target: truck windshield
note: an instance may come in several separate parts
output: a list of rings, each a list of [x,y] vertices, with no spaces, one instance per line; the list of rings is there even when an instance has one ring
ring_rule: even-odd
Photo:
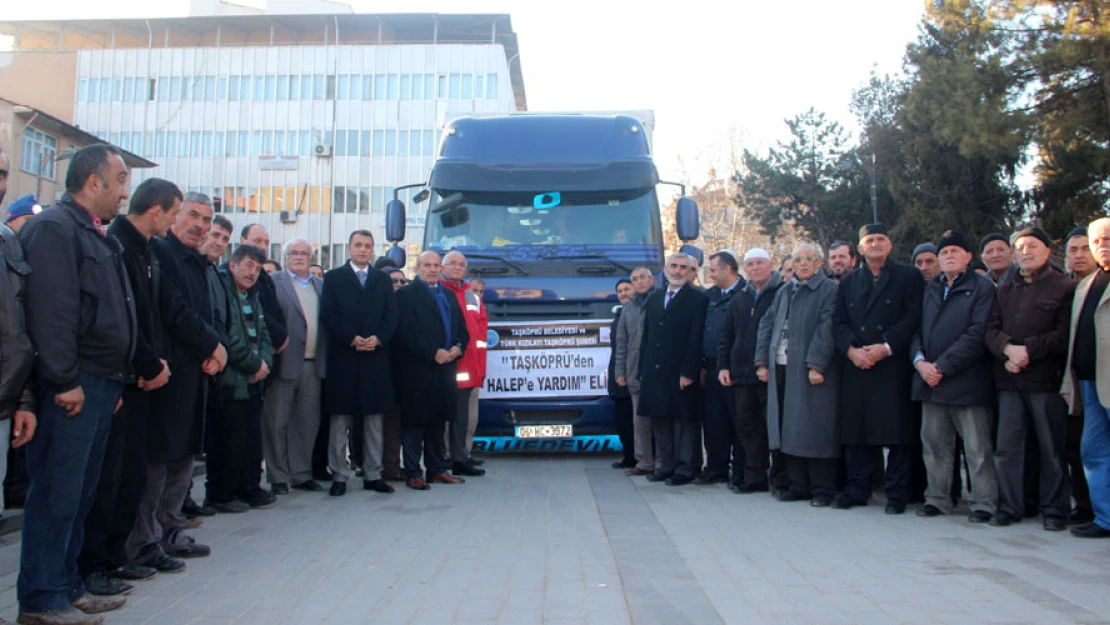
[[[463,201],[458,207],[439,214],[429,213],[426,224],[426,241],[429,246],[442,249],[470,246],[482,249],[530,245],[660,245],[661,234],[655,189],[629,191],[560,193],[463,193]],[[436,192],[441,198],[454,192]]]

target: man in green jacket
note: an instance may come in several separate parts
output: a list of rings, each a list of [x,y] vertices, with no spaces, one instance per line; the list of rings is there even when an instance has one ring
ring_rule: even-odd
[[[217,377],[223,396],[222,409],[218,415],[210,415],[209,424],[213,433],[207,491],[209,504],[223,513],[245,512],[252,507],[259,508],[267,507],[275,503],[275,495],[261,487],[262,441],[261,426],[264,383],[273,363],[273,349],[255,284],[266,258],[261,249],[248,245],[240,245],[233,254],[227,270],[221,276],[228,295],[230,313],[228,335],[228,365]]]

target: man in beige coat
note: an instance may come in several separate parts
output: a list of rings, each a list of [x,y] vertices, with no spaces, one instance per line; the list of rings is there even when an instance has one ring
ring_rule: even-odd
[[[1088,481],[1091,501],[1095,514],[1094,522],[1072,528],[1072,535],[1085,538],[1110,538],[1110,289],[1110,218],[1102,218],[1091,223],[1088,230],[1091,251],[1100,269],[1086,277],[1076,288],[1073,304],[1067,365],[1061,391],[1068,403],[1083,402],[1085,418],[1081,449],[1084,470]]]

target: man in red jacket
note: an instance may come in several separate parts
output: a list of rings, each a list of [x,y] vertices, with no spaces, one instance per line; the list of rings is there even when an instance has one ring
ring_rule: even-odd
[[[453,464],[453,475],[476,476],[484,475],[486,471],[478,466],[481,462],[471,458],[469,443],[477,424],[478,414],[478,392],[484,381],[486,370],[486,336],[488,328],[488,317],[481,299],[470,292],[470,286],[465,281],[467,261],[464,255],[456,250],[444,255],[441,285],[454,293],[464,314],[469,335],[469,345],[457,365],[458,402],[455,422],[449,424],[448,444]]]

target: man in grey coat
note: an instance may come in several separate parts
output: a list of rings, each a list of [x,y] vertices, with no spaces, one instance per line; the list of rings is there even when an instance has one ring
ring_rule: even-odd
[[[771,307],[760,321],[755,363],[758,378],[768,383],[767,415],[769,447],[785,455],[790,487],[777,495],[780,501],[797,501],[809,499],[814,507],[830,506],[835,492],[836,464],[841,448],[837,403],[841,360],[837,352],[833,335],[833,317],[836,307],[837,285],[820,270],[822,260],[814,245],[802,244],[793,252],[795,280],[779,288]]]
[[[634,441],[637,465],[626,471],[626,475],[651,475],[656,471],[657,465],[654,453],[651,418],[638,415],[638,406],[640,394],[640,382],[638,374],[644,310],[646,303],[654,288],[654,280],[650,269],[646,267],[638,267],[632,271],[630,278],[635,292],[631,301],[623,307],[617,327],[614,372],[617,384],[628,388],[633,401]]]
[[[287,494],[290,487],[305,491],[319,491],[323,488],[312,479],[311,456],[320,420],[320,396],[321,382],[325,375],[327,335],[319,321],[319,303],[323,282],[308,272],[314,250],[308,240],[296,239],[285,244],[284,255],[285,270],[271,275],[279,306],[282,310],[288,335],[286,348],[277,360],[276,373],[266,391],[263,427],[263,445],[269,482],[275,494]]]
[[[927,284],[923,300],[922,328],[913,338],[910,354],[917,373],[913,381],[913,399],[922,402],[923,423],[921,433],[927,476],[926,504],[916,513],[923,518],[952,513],[951,489],[957,433],[961,439],[971,478],[970,522],[987,523],[995,513],[998,488],[994,465],[990,418],[993,390],[991,363],[984,340],[985,330],[996,287],[986,278],[968,270],[973,255],[970,245],[960,233],[947,231],[937,245],[941,273]]]

